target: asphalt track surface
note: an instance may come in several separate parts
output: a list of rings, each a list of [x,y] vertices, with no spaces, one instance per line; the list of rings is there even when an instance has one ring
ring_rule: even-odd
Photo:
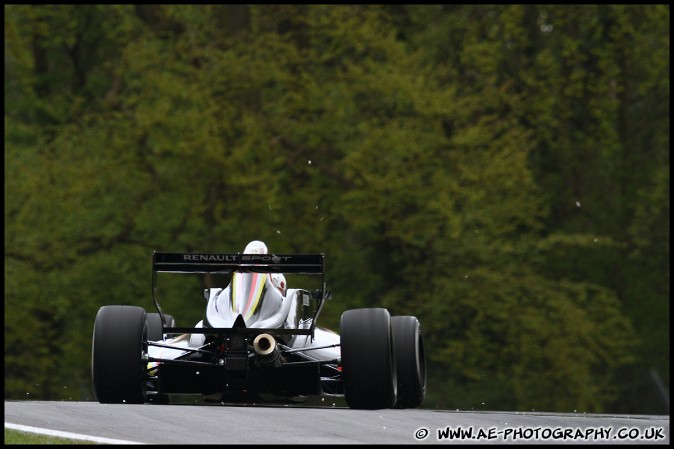
[[[352,410],[327,404],[323,407],[271,406],[248,406],[217,404],[127,405],[90,402],[5,401],[5,426],[17,429],[16,425],[115,440],[119,442],[146,444],[415,444],[419,443],[452,444],[530,443],[575,444],[669,444],[669,416],[642,416],[521,412],[470,412],[417,409]]]

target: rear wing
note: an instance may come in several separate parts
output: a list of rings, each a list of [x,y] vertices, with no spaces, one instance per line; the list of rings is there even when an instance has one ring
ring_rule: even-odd
[[[272,332],[285,334],[304,335],[313,335],[316,320],[322,308],[324,300],[329,299],[330,293],[326,291],[325,276],[325,261],[324,254],[239,254],[205,253],[168,253],[154,251],[152,265],[152,284],[153,300],[164,324],[164,314],[160,307],[157,295],[157,273],[165,273],[228,274],[235,271],[244,272],[310,274],[321,275],[321,290],[316,297],[320,302],[314,315],[310,329],[262,329],[254,328],[246,329],[236,328],[232,329],[196,328],[168,328],[171,332],[180,333],[257,333]]]
[[[193,253],[167,253],[153,252],[153,272],[200,273],[228,273],[238,270],[265,273],[275,273],[324,274],[324,254],[315,255],[261,254],[215,254]]]

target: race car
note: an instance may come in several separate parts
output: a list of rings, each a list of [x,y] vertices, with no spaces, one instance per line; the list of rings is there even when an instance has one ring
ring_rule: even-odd
[[[332,297],[325,284],[325,258],[323,254],[268,254],[264,243],[251,250],[249,245],[243,253],[174,253],[154,252],[152,258],[152,292],[157,313],[147,313],[141,306],[109,305],[99,308],[94,325],[92,348],[92,380],[95,399],[101,403],[169,403],[174,395],[198,394],[206,400],[228,403],[262,403],[288,400],[299,402],[311,397],[343,397],[348,407],[359,409],[414,408],[422,405],[426,390],[426,360],[419,320],[413,316],[391,316],[386,308],[368,308],[347,310],[341,316],[339,334],[316,325],[324,304]],[[157,293],[157,273],[172,273],[231,276],[231,281],[223,288],[206,288],[204,294],[208,300],[203,319],[191,327],[178,327],[173,316],[162,312]],[[285,274],[317,275],[321,278],[318,289],[286,288]]]

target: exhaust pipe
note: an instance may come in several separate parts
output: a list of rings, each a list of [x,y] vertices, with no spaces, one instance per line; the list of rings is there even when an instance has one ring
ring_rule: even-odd
[[[260,334],[254,339],[253,346],[256,353],[259,357],[259,361],[261,365],[270,366],[280,366],[280,359],[279,361],[280,354],[273,336],[266,334]]]

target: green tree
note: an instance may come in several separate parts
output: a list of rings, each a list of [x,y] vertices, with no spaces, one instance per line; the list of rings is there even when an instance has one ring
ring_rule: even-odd
[[[548,13],[566,14],[562,7],[509,6],[255,5],[128,5],[118,6],[8,5],[6,11],[6,295],[6,396],[38,395],[43,398],[89,398],[89,347],[95,312],[104,304],[136,304],[152,311],[149,270],[151,251],[238,251],[251,239],[264,239],[275,251],[326,252],[334,300],[325,311],[324,323],[335,329],[346,308],[385,306],[394,314],[418,314],[428,343],[431,379],[428,405],[461,408],[605,411],[616,394],[616,377],[628,359],[631,330],[616,290],[597,270],[563,266],[576,259],[606,261],[626,247],[620,236],[562,221],[551,157],[570,157],[569,142],[579,143],[598,129],[613,146],[603,155],[617,165],[619,136],[608,125],[616,105],[595,92],[591,128],[579,127],[575,110],[587,104],[575,85],[594,86],[594,77],[609,76],[621,54],[613,47],[596,47],[599,57],[588,70],[568,72],[575,54],[558,50],[579,34],[542,32]],[[629,252],[636,262],[659,242],[653,232],[667,217],[668,171],[659,170],[651,183],[635,182],[643,200],[628,231],[636,244]],[[198,282],[168,286],[167,309],[185,326],[197,321],[203,312]],[[592,24],[608,10],[581,10],[582,19]],[[659,94],[663,86],[652,76],[647,86]],[[39,359],[45,370],[35,371],[27,352]],[[38,343],[24,339],[24,329],[41,338]],[[558,144],[548,157],[541,151],[549,144]],[[660,27],[649,34],[633,33],[660,39]],[[660,132],[654,142],[669,142]]]

